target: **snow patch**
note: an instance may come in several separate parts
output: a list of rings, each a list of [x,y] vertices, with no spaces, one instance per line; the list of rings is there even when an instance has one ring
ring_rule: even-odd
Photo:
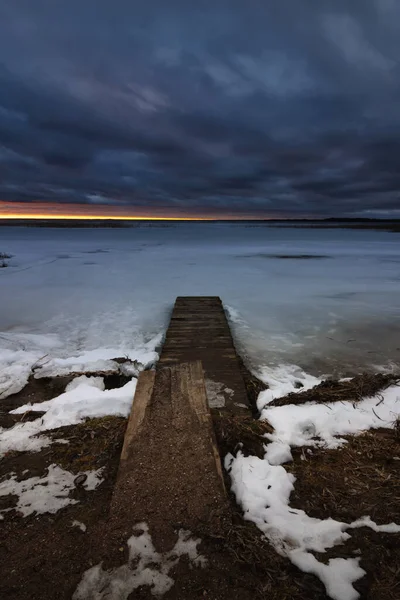
[[[10,495],[19,497],[14,507],[0,510],[0,515],[11,510],[16,510],[26,517],[32,514],[55,513],[69,504],[76,504],[78,501],[69,497],[70,492],[75,488],[75,480],[77,475],[69,472],[54,464],[48,467],[47,475],[40,477],[32,477],[18,482],[17,477],[14,473],[7,479],[0,484],[0,496],[6,496]],[[88,490],[92,490],[96,488],[102,480],[100,476],[101,469],[96,471],[89,471],[81,474],[87,477],[86,481],[83,487]]]
[[[239,451],[235,458],[229,453],[225,460],[225,467],[230,474],[232,484],[231,488],[244,512],[244,518],[253,522],[263,532],[279,554],[287,557],[297,566],[306,572],[315,574],[325,585],[328,595],[335,600],[355,600],[359,596],[351,584],[364,575],[364,571],[359,567],[357,559],[331,559],[327,565],[318,561],[311,552],[324,552],[329,548],[346,541],[350,537],[346,530],[361,527],[368,527],[376,531],[391,533],[400,532],[400,525],[393,523],[378,526],[367,516],[349,524],[335,520],[331,518],[323,520],[309,517],[303,510],[292,508],[289,503],[290,494],[294,489],[295,477],[279,465],[271,465],[266,458],[262,459],[255,456],[246,457]]]
[[[87,372],[108,371],[112,371],[116,372],[120,370],[120,365],[114,359],[122,356],[128,360],[135,361],[141,365],[142,370],[153,365],[158,359],[158,353],[146,346],[145,347],[132,349],[110,348],[100,348],[93,350],[87,350],[76,355],[65,358],[49,358],[46,363],[42,364],[35,374],[36,378],[60,376],[76,372],[83,373]]]
[[[83,483],[83,487],[88,491],[92,491],[96,489],[104,480],[103,476],[102,478],[103,469],[104,468],[100,468],[100,469],[92,471],[87,472],[86,474],[87,476],[85,482]]]
[[[93,387],[103,391],[105,390],[104,379],[103,377],[94,377],[96,376],[89,377],[85,375],[81,375],[73,379],[65,388],[65,392],[69,392],[77,389],[80,385],[85,384]]]
[[[74,527],[78,527],[82,532],[86,532],[87,528],[87,526],[83,523],[77,520],[73,520],[71,526]]]
[[[328,595],[334,600],[355,600],[359,597],[359,593],[355,590],[352,584],[367,573],[359,566],[359,558],[351,559],[336,558],[328,560],[328,564],[320,563],[311,553],[297,552],[293,552],[290,557],[291,561],[301,570],[307,573],[311,573],[317,576],[325,586]]]
[[[364,399],[357,403],[348,402],[334,402],[325,404],[307,403],[300,405],[290,405],[278,407],[264,408],[261,414],[261,420],[268,420],[275,432],[265,435],[269,440],[283,446],[321,446],[334,449],[346,442],[338,436],[360,433],[365,430],[382,427],[392,428],[397,417],[400,412],[400,387],[394,385],[386,389],[378,396]]]
[[[12,394],[17,393],[23,389],[27,383],[32,371],[47,355],[50,351],[60,348],[61,343],[57,335],[51,334],[46,335],[22,333],[1,333],[0,364],[3,366],[0,374],[0,400]]]
[[[290,393],[297,393],[311,389],[321,383],[322,379],[316,377],[303,371],[301,368],[295,365],[282,365],[273,368],[265,367],[257,372],[257,376],[261,381],[269,386],[269,389],[262,391],[259,395],[257,401],[257,407],[260,412],[270,403],[274,400],[283,397]]]
[[[197,547],[201,540],[191,538],[191,533],[184,530],[179,530],[178,539],[174,547],[170,552],[162,554],[157,552],[154,546],[146,523],[139,523],[133,527],[135,533],[128,539],[129,558],[128,563],[109,571],[103,570],[101,563],[87,570],[73,595],[73,600],[99,600],[109,598],[118,598],[118,600],[126,600],[133,591],[141,586],[149,586],[153,595],[161,596],[173,587],[174,581],[169,575],[170,570],[179,562],[179,558],[186,555],[189,561],[195,566],[204,567],[207,563],[206,559],[198,553]]]
[[[0,428],[0,455],[12,450],[23,451],[37,451],[49,445],[52,441],[47,437],[36,437],[42,432],[64,426],[78,424],[87,417],[91,418],[112,415],[125,417],[129,415],[136,386],[136,379],[133,379],[120,388],[105,390],[102,378],[81,376],[67,386],[67,391],[55,398],[41,403],[27,404],[14,410],[11,414],[22,414],[28,411],[46,411],[42,417],[30,422],[16,424],[13,428],[5,429]]]
[[[32,373],[32,368],[35,364],[41,358],[42,354],[33,352],[28,352],[21,350],[16,351],[5,349],[0,349],[0,362],[2,366],[0,377],[0,399],[3,399],[22,390],[28,382],[29,377]]]

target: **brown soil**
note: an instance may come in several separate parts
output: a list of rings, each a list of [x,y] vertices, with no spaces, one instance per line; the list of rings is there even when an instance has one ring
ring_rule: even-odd
[[[71,444],[55,444],[37,453],[9,453],[0,463],[0,474],[14,472],[22,479],[46,474],[48,465],[55,463],[74,473],[84,470],[104,467],[104,481],[95,491],[87,492],[79,485],[69,496],[78,500],[78,504],[68,506],[55,514],[34,515],[24,518],[14,511],[6,513],[0,529],[0,597],[12,600],[25,600],[70,599],[80,579],[83,570],[97,561],[97,543],[91,534],[100,522],[107,519],[110,501],[116,476],[126,423],[125,419],[108,417],[103,419],[93,419],[77,426],[60,428],[53,433],[54,438],[68,439]],[[71,525],[75,519],[87,525],[86,533]],[[15,500],[11,497],[4,497],[1,507],[12,506]]]
[[[354,403],[358,402],[363,398],[375,396],[391,385],[398,385],[400,382],[400,374],[365,374],[354,376],[350,381],[326,380],[317,386],[307,391],[295,393],[291,393],[281,398],[274,400],[268,405],[269,407],[291,405],[299,405],[307,402],[324,403],[349,401]]]

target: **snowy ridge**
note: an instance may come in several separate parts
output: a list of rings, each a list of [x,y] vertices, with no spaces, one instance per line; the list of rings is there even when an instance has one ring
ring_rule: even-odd
[[[335,600],[355,600],[359,596],[352,584],[366,573],[359,566],[359,558],[349,559],[332,559],[326,564],[318,561],[312,552],[320,552],[346,541],[350,536],[347,530],[359,527],[369,527],[376,531],[392,533],[400,532],[400,525],[393,523],[378,526],[367,515],[349,524],[330,519],[322,520],[310,517],[303,511],[290,507],[290,495],[294,488],[295,477],[284,469],[281,464],[291,459],[290,446],[319,445],[334,448],[345,442],[336,436],[358,432],[375,427],[392,427],[400,410],[400,388],[392,385],[378,397],[365,399],[354,406],[350,403],[333,403],[329,405],[304,404],[270,408],[264,401],[266,392],[262,392],[260,402],[265,406],[261,418],[269,421],[275,429],[275,433],[266,435],[273,443],[266,445],[266,453],[263,459],[253,456],[244,456],[240,450],[236,456],[228,454],[225,459],[225,467],[230,474],[234,494],[238,503],[242,506],[245,519],[253,521],[279,553],[287,557],[301,570],[316,575],[323,582],[330,597]],[[279,373],[274,377],[276,394],[285,395],[292,379],[292,391],[296,391],[294,387],[293,369],[290,368],[279,389],[278,383]],[[319,436],[319,441],[314,440],[314,436]]]
[[[366,430],[381,427],[392,428],[400,411],[400,388],[396,386],[391,386],[378,397],[367,398],[355,404],[351,402],[335,402],[324,404],[307,403],[303,405],[294,405],[266,408],[262,411],[261,418],[267,420],[274,428],[274,433],[265,435],[273,444],[267,447],[268,459],[276,465],[291,459],[290,446],[320,446],[333,449],[347,442],[339,436],[359,433]],[[286,460],[277,462],[275,455],[278,449],[286,453]]]
[[[257,400],[257,407],[260,412],[270,403],[274,400],[283,397],[290,393],[299,393],[311,389],[322,382],[322,379],[309,374],[296,365],[287,365],[283,364],[273,368],[264,367],[255,374],[260,380],[268,385],[268,389],[260,393]]]
[[[76,378],[68,385],[65,392],[54,399],[40,403],[23,405],[14,410],[11,414],[23,414],[28,411],[46,412],[43,416],[30,422],[19,423],[8,429],[0,428],[0,456],[10,450],[23,451],[37,451],[51,444],[51,439],[45,436],[35,437],[43,432],[64,426],[78,424],[87,417],[91,418],[112,415],[127,417],[129,413],[133,399],[137,380],[134,378],[122,387],[109,390],[105,390],[103,377],[88,377],[84,375]]]

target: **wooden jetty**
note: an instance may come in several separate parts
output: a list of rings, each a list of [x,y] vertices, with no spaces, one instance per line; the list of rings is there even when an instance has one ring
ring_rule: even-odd
[[[204,570],[194,569],[190,561],[179,561],[174,577],[174,586],[168,599],[186,600],[197,597],[250,599],[252,595],[245,590],[238,591],[227,577],[231,569],[231,558],[228,553],[221,555],[218,545],[209,540],[223,539],[231,513],[224,482],[221,460],[215,438],[210,406],[220,410],[249,415],[247,396],[238,358],[220,298],[216,297],[180,297],[176,300],[160,359],[155,370],[145,371],[140,374],[125,435],[116,482],[112,498],[107,543],[118,555],[122,543],[129,538],[135,525],[146,528],[158,553],[166,557],[178,540],[179,531],[201,538],[201,552],[207,566]],[[151,598],[151,590],[146,589],[140,597]]]
[[[220,297],[178,297],[176,300],[157,369],[186,362],[201,360],[203,366],[209,403],[212,408],[224,408],[236,414],[249,414],[248,400],[238,358]]]

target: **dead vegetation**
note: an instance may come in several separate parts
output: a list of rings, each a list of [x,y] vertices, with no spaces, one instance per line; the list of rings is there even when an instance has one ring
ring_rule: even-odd
[[[12,600],[70,600],[84,570],[99,562],[98,552],[99,538],[95,528],[107,521],[110,503],[119,464],[119,459],[126,423],[125,419],[118,417],[107,417],[99,419],[90,419],[78,425],[60,428],[49,433],[54,439],[53,445],[36,453],[12,452],[0,461],[0,476],[14,471],[20,479],[46,475],[47,466],[54,463],[73,473],[104,467],[101,475],[104,480],[96,490],[88,492],[79,483],[69,496],[79,503],[71,504],[54,514],[32,515],[24,518],[16,511],[8,512],[1,526],[0,543],[0,597]],[[2,508],[13,507],[17,497],[2,497],[3,503]],[[57,439],[67,440],[68,444],[55,443]],[[86,530],[82,531],[78,524],[84,524]]]
[[[253,374],[248,368],[242,358],[238,354],[239,367],[242,375],[246,390],[247,394],[248,402],[254,418],[258,418],[259,414],[257,407],[257,399],[260,392],[268,389],[268,385],[264,383]]]
[[[304,510],[311,517],[322,519],[332,518],[347,524],[367,515],[379,525],[393,522],[400,523],[400,418],[397,418],[392,429],[382,429],[364,432],[360,435],[346,437],[347,443],[341,448],[335,450],[292,448],[293,462],[285,465],[286,469],[296,476],[296,484],[290,500],[291,507]],[[260,578],[259,597],[274,599],[297,599],[317,600],[327,597],[322,585],[317,578],[300,572],[285,559],[279,556],[253,524],[242,520],[238,509],[231,526],[227,531],[224,547],[236,564],[243,564],[257,572]],[[349,558],[360,557],[360,565],[367,573],[355,585],[363,600],[398,600],[400,596],[399,572],[400,558],[400,534],[376,532],[368,528],[349,530],[351,537],[346,543],[317,556],[318,560],[326,562],[331,558]],[[271,426],[267,423],[236,416],[213,414],[217,439],[222,457],[228,452],[235,454],[239,449],[248,454],[264,457],[265,433],[271,432]],[[378,375],[357,377],[354,381],[344,382],[347,398],[350,390],[357,402],[361,396],[374,395],[399,380],[395,376]],[[338,401],[342,400],[336,387],[331,388],[328,383],[327,389],[332,390]],[[324,390],[318,397],[326,398]],[[227,489],[231,485],[227,478]],[[232,496],[232,506],[236,502]]]
[[[224,457],[228,453],[236,454],[239,449],[246,455],[254,455],[262,458],[265,453],[264,447],[267,441],[264,436],[267,433],[271,433],[273,429],[267,421],[259,421],[249,417],[237,416],[213,411],[213,422],[221,457]]]
[[[52,460],[71,472],[94,470],[104,466],[111,467],[110,463],[115,463],[116,455],[119,462],[119,453],[122,447],[127,421],[124,417],[106,416],[107,417],[89,419],[80,424],[61,428],[52,432],[53,439],[67,439],[68,443],[56,444],[52,446]]]
[[[400,382],[400,374],[381,374],[383,373],[371,374],[366,373],[356,376],[349,380],[344,381],[328,379],[324,381],[317,386],[309,390],[290,394],[272,401],[268,406],[272,407],[290,405],[299,405],[308,402],[322,403],[341,402],[346,401],[356,403],[365,398],[375,396],[387,388],[392,385],[398,385]]]
[[[395,421],[394,424],[394,432],[397,440],[400,444],[400,416],[398,416]]]
[[[293,451],[294,461],[284,467],[296,476],[295,489],[291,496],[291,506],[305,510],[309,516],[322,519],[333,518],[348,524],[367,514],[376,524],[400,523],[400,442],[396,428],[369,431],[357,436],[348,436],[346,445],[336,450],[314,449],[310,452],[302,453],[299,449]],[[398,600],[400,596],[399,574],[400,556],[400,534],[377,533],[365,527],[359,529],[349,530],[351,538],[345,543],[317,557],[324,562],[334,557],[353,558],[359,555],[361,559],[360,565],[366,572],[366,576],[354,585],[365,600]]]
[[[340,448],[333,450],[317,449],[304,453],[299,449],[292,449],[294,461],[285,465],[286,469],[294,474],[297,479],[291,501],[295,507],[304,509],[311,516],[325,519],[333,515],[339,520],[349,522],[367,514],[379,524],[395,521],[400,522],[400,443],[395,430],[379,429],[365,432],[357,436],[344,436],[348,442]]]

